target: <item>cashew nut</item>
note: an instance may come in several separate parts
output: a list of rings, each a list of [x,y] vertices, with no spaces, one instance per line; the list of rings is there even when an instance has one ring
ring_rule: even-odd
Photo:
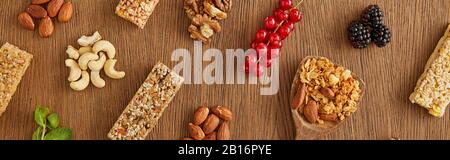
[[[125,76],[125,72],[121,71],[120,72],[115,70],[115,68],[114,68],[117,61],[116,59],[110,59],[106,61],[104,68],[105,74],[109,77],[115,79],[120,79],[124,77]]]
[[[76,60],[78,59],[80,55],[77,49],[76,50],[73,46],[69,45],[67,48],[66,53],[68,54],[69,58],[75,59]]]
[[[100,76],[100,71],[91,71],[91,75],[90,73],[92,83],[95,87],[99,88],[103,88],[105,86],[105,82]]]
[[[80,80],[73,82],[70,83],[70,87],[74,90],[79,91],[81,91],[88,87],[90,81],[89,80],[89,73],[86,71],[82,71],[82,78]]]
[[[79,41],[77,41],[79,45],[84,46],[91,46],[98,41],[102,39],[102,38],[98,31],[96,31],[93,35],[88,37],[89,36],[82,36],[82,37],[77,40]]]
[[[78,52],[79,52],[80,55],[83,55],[84,53],[93,52],[92,49],[92,47],[81,47]]]
[[[78,64],[75,60],[71,59],[66,59],[65,61],[65,65],[70,68],[70,73],[68,79],[68,81],[73,82],[78,80],[81,76],[81,70]]]
[[[88,64],[91,60],[92,61],[99,59],[99,56],[93,53],[86,53],[84,54],[79,58],[78,63],[80,67],[83,71],[88,69]]]
[[[112,43],[109,43],[111,42],[105,40],[101,40],[101,41],[96,42],[93,47],[93,52],[96,54],[101,51],[106,52],[107,56],[108,54],[109,59],[114,59],[116,52],[116,50]]]
[[[100,52],[100,58],[98,60],[94,61],[92,61],[88,62],[88,66],[91,71],[100,71],[103,67],[107,59],[105,54],[102,52]]]

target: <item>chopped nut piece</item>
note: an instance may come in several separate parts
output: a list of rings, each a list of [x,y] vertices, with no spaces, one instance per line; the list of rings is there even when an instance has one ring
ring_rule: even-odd
[[[156,125],[159,119],[173,98],[180,88],[184,80],[184,79],[171,70],[166,66],[159,62],[153,69],[145,81],[135,95],[122,114],[118,119],[108,134],[108,137],[113,140],[143,140]]]
[[[209,0],[205,0],[203,3],[205,12],[209,14],[212,17],[214,17],[218,19],[218,20],[222,20],[227,18],[227,14],[214,6],[214,5],[209,2],[207,1]]]
[[[139,28],[143,29],[149,18],[155,9],[156,6],[159,2],[159,0],[121,0],[116,8],[116,14],[121,17],[133,23],[139,27]]]
[[[227,12],[231,10],[232,5],[232,1],[230,0],[217,0],[213,1],[215,2],[214,4],[221,10],[225,12]]]

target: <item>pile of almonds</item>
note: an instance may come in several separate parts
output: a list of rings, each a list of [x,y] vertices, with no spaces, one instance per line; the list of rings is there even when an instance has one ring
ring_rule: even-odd
[[[43,38],[48,38],[53,34],[54,30],[54,26],[51,18],[57,17],[59,22],[64,23],[68,22],[73,16],[74,8],[72,2],[66,2],[63,0],[31,0],[31,4],[27,7],[25,11],[19,14],[18,19],[20,25],[26,29],[31,31],[35,31],[35,23],[34,19],[36,20],[40,20],[38,29],[39,35]]]
[[[181,140],[230,140],[230,134],[229,123],[233,118],[233,113],[227,107],[219,106],[212,108],[210,114],[210,108],[202,106],[195,111],[194,116],[194,121],[188,125],[188,129],[190,138],[184,138]]]

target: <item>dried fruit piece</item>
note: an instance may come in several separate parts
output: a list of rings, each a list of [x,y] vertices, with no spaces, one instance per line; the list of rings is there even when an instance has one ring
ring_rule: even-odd
[[[307,105],[304,108],[304,109],[303,113],[306,119],[307,120],[311,123],[315,123],[319,117],[318,112],[318,108],[316,102],[311,100],[312,101],[309,101]]]
[[[50,37],[53,33],[54,29],[54,26],[52,20],[48,16],[44,18],[43,18],[40,23],[39,28],[39,35],[44,38]]]
[[[44,4],[50,1],[51,0],[32,0],[31,3],[32,4],[40,4],[38,5],[43,4]]]
[[[32,17],[40,19],[45,17],[46,15],[47,17],[47,12],[42,6],[38,5],[30,5],[26,8],[26,12],[30,14],[31,17],[32,15]]]
[[[201,106],[203,107],[200,107],[195,111],[194,116],[194,120],[193,124],[195,125],[199,125],[203,123],[207,118],[209,114],[209,109],[207,107]]]
[[[230,140],[230,131],[229,127],[228,122],[223,122],[220,126],[217,132],[217,140]]]
[[[292,105],[292,109],[298,109],[304,102],[304,101],[306,94],[306,86],[303,82],[300,87],[298,89],[296,94],[293,99]]]
[[[231,111],[231,110],[226,107],[220,106],[218,106],[212,109],[212,111],[213,113],[222,119],[226,121],[231,121],[233,119],[233,115]]]
[[[202,140],[205,136],[205,134],[200,127],[195,125],[191,123],[189,123],[188,128],[189,133],[192,138],[196,140]]]
[[[49,18],[50,17],[55,17],[58,13],[64,2],[64,0],[51,0],[47,6],[47,10]]]
[[[218,117],[214,114],[210,114],[205,121],[203,125],[203,130],[205,134],[209,134],[215,131],[216,129],[219,125],[220,121],[219,117]]]
[[[29,30],[33,31],[35,29],[35,25],[31,16],[26,12],[23,12],[19,14],[18,19],[20,25],[26,29]]]
[[[59,22],[60,22],[64,23],[69,21],[72,18],[73,14],[73,6],[72,2],[68,2],[64,3],[59,12],[58,17]]]

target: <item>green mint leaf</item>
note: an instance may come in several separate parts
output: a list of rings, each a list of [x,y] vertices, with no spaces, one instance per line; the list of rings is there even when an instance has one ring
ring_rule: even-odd
[[[60,120],[58,115],[57,113],[53,113],[49,115],[48,115],[47,119],[49,123],[48,123],[50,128],[54,129],[58,127],[59,125]]]
[[[42,127],[38,127],[35,131],[32,136],[32,140],[41,140],[42,134]]]
[[[45,135],[44,140],[71,140],[72,136],[72,130],[67,128],[57,128],[52,130]]]
[[[46,107],[38,106],[37,107],[34,113],[34,119],[37,124],[42,127],[46,127],[46,116],[48,115],[49,111],[50,110]]]

